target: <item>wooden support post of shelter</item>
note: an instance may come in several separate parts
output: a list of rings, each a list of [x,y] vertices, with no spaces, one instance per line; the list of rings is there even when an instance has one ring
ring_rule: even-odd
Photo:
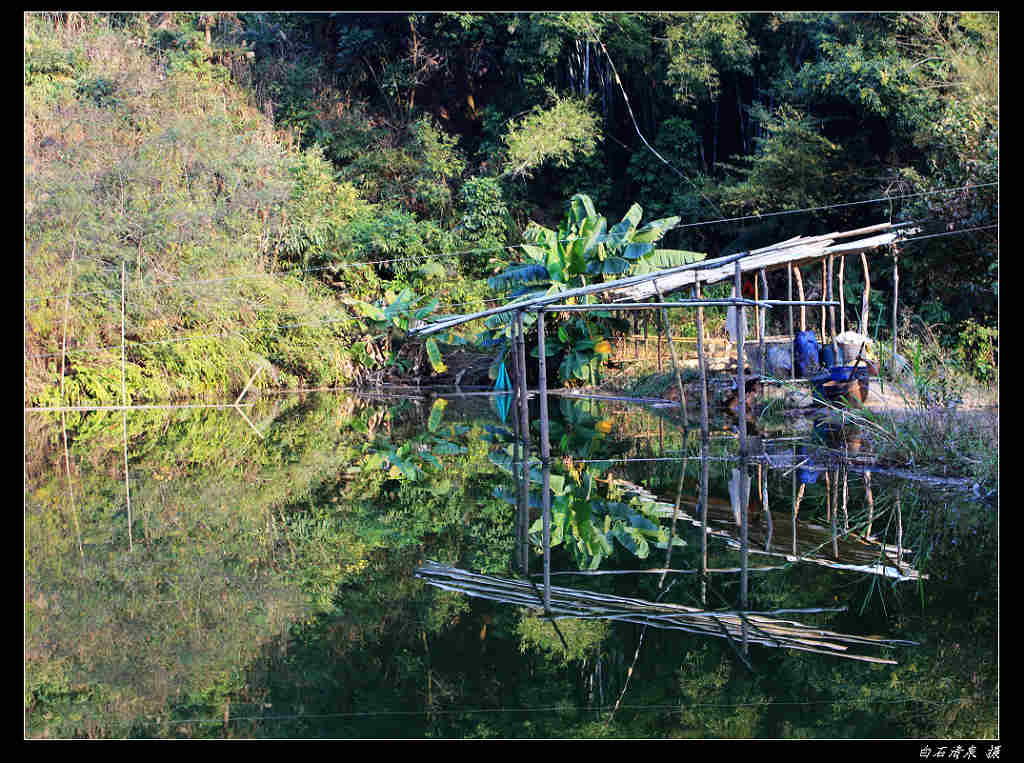
[[[516,312],[516,326],[514,354],[517,380],[516,385],[518,415],[517,424],[518,433],[517,442],[519,481],[519,499],[520,511],[519,515],[521,543],[521,567],[524,575],[528,575],[529,559],[528,544],[529,508],[528,493],[529,471],[528,465],[529,455],[529,428],[527,380],[525,364],[525,336],[522,310]]]
[[[698,366],[700,378],[701,408],[701,423],[702,437],[705,441],[709,435],[708,391],[707,382],[707,360],[704,347],[704,307],[698,304],[696,311],[696,323]],[[701,287],[699,278],[695,283],[694,293],[695,299],[699,300],[701,296]]]
[[[893,246],[893,297],[892,320],[892,356],[891,367],[895,373],[896,364],[898,324],[897,322],[898,306],[899,270],[899,259],[898,248]]]
[[[798,558],[798,544],[797,519],[799,508],[799,502],[797,496],[797,471],[795,467],[791,470],[791,488],[792,510],[791,515],[792,555]],[[796,450],[794,446],[792,450],[792,462],[796,464]],[[800,483],[801,497],[804,485]]]
[[[740,539],[741,561],[740,586],[740,613],[748,609],[749,565],[749,498],[751,483],[745,451],[741,451],[738,473],[739,477],[737,489],[738,493],[738,509],[740,520]],[[746,653],[748,642],[747,625],[746,618],[742,618],[742,641],[744,653]]]
[[[822,258],[821,265],[822,276],[821,281],[822,285],[821,290],[821,299],[826,301],[827,287],[828,282],[827,275],[827,267],[826,260]],[[820,320],[820,340],[823,345],[826,335],[826,307],[822,304]]]
[[[844,281],[845,256],[839,256],[838,277],[838,289],[839,311],[839,333],[845,333],[845,304]]]
[[[745,364],[744,351],[744,339],[746,324],[745,308],[742,303],[737,306],[736,312],[737,318],[737,409],[740,452],[744,453],[746,449],[746,393],[744,368]],[[742,268],[740,260],[735,261],[734,283],[735,293],[739,296],[742,292],[741,278]]]
[[[760,375],[764,376],[767,372],[767,365],[765,341],[767,310],[763,307],[758,307],[759,319],[758,325],[759,335]],[[767,281],[765,269],[761,268],[759,273],[763,297],[766,301],[768,297]],[[759,295],[755,292],[755,299]],[[755,289],[756,291],[756,280],[755,282]]]
[[[869,327],[869,317],[870,309],[869,305],[870,287],[870,276],[866,253],[862,251],[860,254],[864,279],[864,286],[862,291],[861,304],[861,316],[859,326],[859,333],[868,337]]]
[[[709,489],[709,461],[708,456],[709,434],[706,425],[703,431],[701,448],[702,464],[700,502],[701,548],[701,601],[702,607],[706,607],[707,603],[708,557],[708,514],[707,510]]]
[[[761,319],[763,312],[763,308],[759,304],[754,308],[755,326],[757,331],[759,344],[759,350],[763,349],[761,346]],[[753,297],[755,302],[759,303],[761,297],[757,274],[753,279]],[[763,374],[760,363],[755,367],[752,363],[752,371]],[[763,356],[760,361],[763,362]]]
[[[657,352],[657,364],[658,372],[661,373],[663,369],[662,364],[662,344],[663,324],[658,321],[657,331],[658,329]]]
[[[789,342],[790,364],[790,378],[795,380],[795,355],[794,332],[794,317],[792,304],[788,309],[788,326]],[[790,303],[793,299],[793,275],[794,265],[791,263],[787,265],[787,298]]]
[[[793,265],[792,267],[798,291],[798,297],[801,302],[805,302],[805,295],[801,271],[799,265]],[[807,331],[806,312],[806,306],[801,305],[800,310],[800,331]]]
[[[547,389],[544,309],[542,308],[537,312],[538,348],[538,369],[539,373],[538,388],[540,411],[540,433],[542,472],[542,506],[544,573],[544,601],[545,613],[550,614],[551,589],[550,578],[551,508],[550,479],[550,454]]]

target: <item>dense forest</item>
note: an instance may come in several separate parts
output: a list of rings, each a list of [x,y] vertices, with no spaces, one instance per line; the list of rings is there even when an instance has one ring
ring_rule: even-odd
[[[923,234],[882,259],[872,277],[869,331],[879,338],[925,326],[980,380],[993,377],[998,335],[998,13],[461,13],[415,14],[288,13],[27,14],[25,18],[25,329],[27,402],[120,400],[120,332],[125,331],[128,394],[133,399],[167,399],[239,390],[257,366],[268,367],[255,386],[353,384],[396,359],[413,375],[444,367],[436,352],[401,355],[388,339],[401,321],[477,309],[503,296],[493,278],[524,261],[524,243],[561,225],[571,198],[583,193],[613,223],[637,204],[645,220],[669,220],[661,243],[675,250],[716,256],[811,233],[913,219]],[[899,254],[899,318],[893,327],[891,262]]]

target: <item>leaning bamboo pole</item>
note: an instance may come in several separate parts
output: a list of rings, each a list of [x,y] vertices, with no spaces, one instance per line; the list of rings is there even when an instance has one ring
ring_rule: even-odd
[[[661,313],[661,323],[668,337],[668,341],[679,398],[679,405],[684,426],[688,426],[688,416],[687,412],[685,390],[682,381],[677,354],[676,354],[674,341],[671,334],[671,327],[669,323],[667,311],[662,306]],[[664,303],[664,299],[657,285],[656,279],[653,283],[657,292],[659,302]],[[659,371],[661,358],[660,345],[659,340]]]
[[[861,299],[861,315],[859,327],[859,333],[868,337],[869,325],[869,307],[870,285],[870,277],[866,252],[861,252],[860,255],[864,279],[864,286]]]
[[[800,267],[798,265],[793,267],[793,271],[798,291],[798,296],[801,303],[805,301],[805,295]],[[800,328],[802,332],[807,330],[807,317],[806,306],[801,304],[800,309]]]

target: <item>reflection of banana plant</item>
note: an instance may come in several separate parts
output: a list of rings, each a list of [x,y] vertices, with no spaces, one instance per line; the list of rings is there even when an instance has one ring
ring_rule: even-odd
[[[512,300],[552,294],[629,274],[642,274],[703,259],[706,255],[687,251],[656,248],[655,244],[680,221],[678,216],[651,221],[641,228],[642,208],[635,203],[620,222],[608,230],[606,218],[598,215],[590,198],[584,194],[576,194],[570,201],[567,216],[557,232],[532,222],[523,235],[527,243],[521,247],[527,261],[511,264],[487,281],[490,288],[506,293]],[[612,329],[610,314],[589,313],[586,317],[577,317],[559,326],[558,341],[551,341],[547,355],[566,354],[559,368],[561,382],[578,379],[588,383],[595,383],[597,369],[612,349],[604,338]],[[511,333],[508,314],[498,314],[487,321],[491,342],[508,344]],[[607,351],[595,352],[599,344]],[[502,354],[494,366],[505,360]]]
[[[384,340],[387,353],[387,364],[394,364],[397,360],[397,353],[392,349],[392,344],[403,342],[409,329],[429,320],[438,306],[438,299],[431,299],[425,304],[417,306],[424,298],[415,295],[410,288],[406,288],[396,297],[389,295],[389,301],[383,305],[377,305],[357,300],[350,300],[349,303],[368,319],[371,327],[379,333],[377,338]],[[433,336],[427,338],[424,344],[429,361],[435,372],[442,373],[448,369],[443,362],[437,340]],[[451,344],[461,344],[462,340],[446,331],[438,335],[441,340]]]
[[[608,455],[606,435],[613,429],[611,419],[597,415],[587,410],[588,405],[582,401],[563,398],[559,401],[560,417],[552,418],[549,423],[549,431],[552,441],[557,443],[562,452],[577,454],[584,458]]]
[[[651,518],[656,516],[652,511],[649,516],[642,500],[635,497],[629,504],[596,495],[606,483],[596,481],[605,467],[587,464],[587,468],[573,474],[574,479],[565,481],[563,492],[553,497],[551,509],[551,547],[563,544],[581,569],[596,569],[602,561],[613,553],[613,541],[638,558],[646,559],[652,547],[667,548],[669,532]],[[541,545],[542,519],[538,519],[530,528],[532,543]],[[673,538],[673,546],[685,545],[681,539]]]
[[[429,471],[437,473],[443,472],[444,468],[437,456],[466,453],[466,447],[455,443],[456,439],[462,437],[471,429],[467,426],[451,424],[442,427],[443,411],[448,401],[439,398],[434,401],[428,421],[427,431],[408,439],[397,447],[385,442],[376,441],[357,469],[364,471],[387,469],[388,476],[395,479],[404,478],[411,481],[418,481]],[[441,493],[449,492],[450,484],[442,482],[435,491]]]
[[[666,548],[669,540],[669,532],[659,524],[651,502],[635,496],[627,503],[609,496],[609,483],[598,479],[611,464],[566,465],[559,463],[554,466],[548,480],[552,496],[551,511],[551,546],[564,545],[581,569],[595,569],[613,553],[615,543],[642,560],[649,555],[651,547]],[[498,446],[490,452],[490,460],[503,470],[514,475],[513,446],[508,443],[512,436],[507,430],[494,429],[488,438]],[[534,489],[529,492],[530,509],[540,510],[541,497],[537,487],[542,485],[543,474],[539,460],[532,458],[528,464],[528,479]],[[543,519],[537,519],[529,530],[532,544],[542,545]],[[517,505],[518,491],[496,489],[495,495],[512,504]],[[673,539],[673,546],[686,545],[677,537]]]

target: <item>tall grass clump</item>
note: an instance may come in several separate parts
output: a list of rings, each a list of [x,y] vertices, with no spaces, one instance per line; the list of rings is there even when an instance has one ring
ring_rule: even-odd
[[[930,326],[917,319],[904,321],[898,341],[902,362],[889,366],[898,368],[884,384],[896,390],[905,405],[901,411],[887,410],[863,413],[878,434],[877,445],[883,457],[939,475],[973,479],[984,493],[991,494],[997,487],[999,443],[998,382],[995,343],[998,333],[975,324],[965,326],[955,342],[943,343]]]

